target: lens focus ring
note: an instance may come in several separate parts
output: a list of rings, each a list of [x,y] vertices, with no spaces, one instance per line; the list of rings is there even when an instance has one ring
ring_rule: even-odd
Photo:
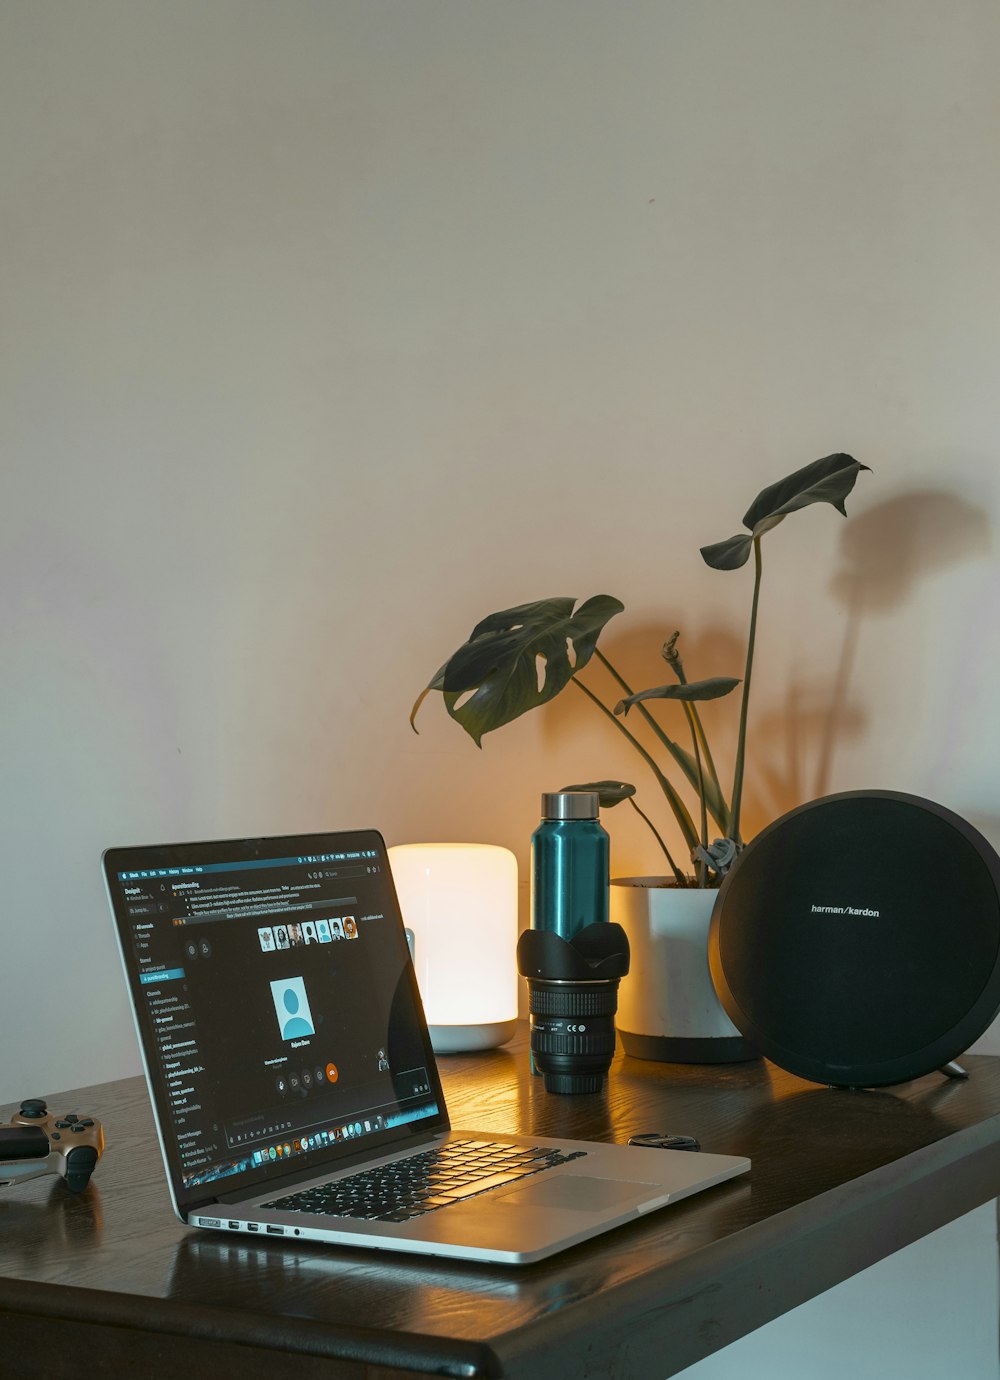
[[[529,1010],[531,1014],[567,1017],[579,1017],[613,1015],[617,1011],[618,989],[617,982],[586,987],[579,984],[544,985],[536,981],[529,984]]]

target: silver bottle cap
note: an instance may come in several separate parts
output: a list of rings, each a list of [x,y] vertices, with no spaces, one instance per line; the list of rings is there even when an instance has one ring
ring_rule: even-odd
[[[599,797],[597,792],[583,791],[571,791],[567,792],[543,793],[541,808],[542,818],[560,820],[596,820],[599,814]]]

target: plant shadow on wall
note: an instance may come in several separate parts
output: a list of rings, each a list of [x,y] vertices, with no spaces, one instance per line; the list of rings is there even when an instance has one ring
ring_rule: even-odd
[[[916,597],[920,582],[965,561],[988,556],[993,547],[988,517],[983,509],[945,490],[915,490],[875,505],[852,519],[840,534],[840,566],[832,580],[832,594],[848,612],[831,689],[826,692],[822,723],[811,723],[812,731],[818,731],[820,748],[812,787],[801,780],[767,783],[799,798],[828,794],[835,744],[859,729],[858,712],[851,704],[851,686],[862,623],[892,613]],[[766,748],[773,733],[787,732],[794,719],[787,713],[778,720],[765,718],[759,723],[760,742]],[[816,699],[811,698],[812,720],[820,714]]]
[[[627,802],[641,816],[666,860],[676,888],[716,888],[744,845],[743,802],[748,716],[763,569],[762,540],[796,511],[817,503],[829,504],[846,516],[845,502],[865,464],[838,452],[811,463],[762,490],[743,516],[744,532],[701,548],[703,562],[718,572],[735,572],[752,562],[753,580],[743,580],[743,599],[749,598],[749,626],[740,675],[689,676],[678,632],[668,637],[662,648],[668,682],[635,691],[598,643],[608,623],[625,607],[611,595],[595,595],[580,603],[574,598],[547,598],[488,615],[432,678],[413,706],[411,724],[428,693],[440,692],[447,711],[480,746],[484,735],[547,703],[571,686],[628,741],[659,789],[683,841],[683,851],[669,845],[628,782],[606,780],[574,784],[564,790],[596,790],[605,809]],[[717,766],[701,711],[703,704],[729,695],[740,686],[737,737],[730,770]],[[683,711],[682,732],[667,728],[658,710],[663,700],[674,701]],[[595,690],[591,675],[598,670],[612,684],[613,695]]]

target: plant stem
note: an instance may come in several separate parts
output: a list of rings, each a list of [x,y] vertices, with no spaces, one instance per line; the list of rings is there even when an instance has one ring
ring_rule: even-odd
[[[670,781],[665,776],[649,753],[625,725],[584,683],[575,676],[571,680],[626,737],[652,770],[674,814],[689,849],[694,849],[697,845],[697,835],[695,827],[687,808]]]
[[[685,703],[685,708],[691,730],[693,747],[698,774],[698,785],[700,805],[701,845],[707,849],[708,841],[707,808],[704,795],[702,762],[691,704]],[[707,867],[703,861],[699,860],[696,864],[696,874],[698,885],[703,887],[706,881]]]
[[[726,808],[718,774],[696,703],[691,703],[685,705],[704,754],[705,765],[712,780],[723,808],[724,818],[719,818],[717,822],[725,837],[729,835],[731,824],[730,811]],[[678,655],[669,662],[676,675],[679,683],[683,685],[689,683]],[[695,756],[697,762],[698,745],[695,741]],[[704,794],[699,783],[699,792],[704,802]],[[699,775],[699,782],[704,779]]]
[[[645,822],[659,844],[674,874],[675,879],[678,886],[687,886],[687,879],[678,867],[671,855],[667,845],[651,820],[637,804],[633,797],[628,797],[629,801],[633,808]]]
[[[635,706],[646,720],[662,743],[670,750],[675,746],[643,702],[639,701]],[[635,693],[622,676],[599,648],[594,648],[594,655],[605,667],[624,691],[627,697]]]
[[[735,843],[740,844],[740,816],[744,771],[747,719],[757,622],[759,595],[762,576],[761,539],[758,535],[753,541],[755,564],[755,576],[743,687],[732,801],[732,837]]]
[[[683,756],[677,744],[672,741],[643,702],[639,701],[634,706],[646,720],[657,737],[677,763],[692,787],[704,798],[702,789],[703,781],[696,770],[692,771],[690,761]],[[625,692],[626,697],[635,693],[622,676],[599,649],[595,648],[595,656],[604,666]],[[728,820],[718,816],[728,816],[728,812],[717,776],[712,766],[714,781],[720,805],[719,811],[713,809],[713,815],[717,818],[720,828],[726,833]],[[620,719],[615,718],[621,724]]]

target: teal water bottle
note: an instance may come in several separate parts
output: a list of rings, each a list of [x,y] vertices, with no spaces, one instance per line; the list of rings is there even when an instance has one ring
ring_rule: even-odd
[[[609,836],[598,820],[599,798],[596,792],[550,792],[542,795],[542,819],[532,838],[532,874],[531,915],[533,928],[552,931],[569,942],[591,923],[608,920],[609,894]]]
[[[620,926],[609,924],[609,837],[598,820],[599,798],[596,792],[567,791],[542,794],[542,820],[532,836],[531,929],[522,936],[518,946],[518,967],[529,988],[531,1066],[534,1073],[543,1075],[546,1091],[558,1093],[595,1093],[602,1089],[615,1049],[614,1017],[619,979],[628,970],[628,943]]]

